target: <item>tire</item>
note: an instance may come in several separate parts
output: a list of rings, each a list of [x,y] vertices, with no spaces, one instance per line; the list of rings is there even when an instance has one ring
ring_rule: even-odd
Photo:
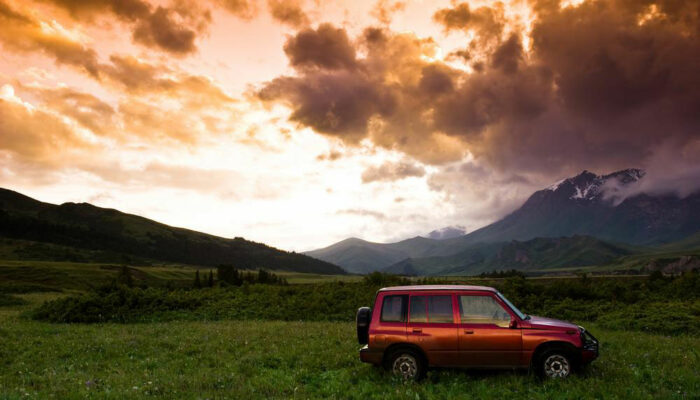
[[[392,374],[394,376],[404,381],[419,381],[424,378],[427,371],[427,364],[421,354],[411,349],[398,349],[392,353],[388,360],[387,367]]]
[[[566,378],[571,375],[575,368],[573,359],[568,351],[563,348],[553,348],[544,351],[538,358],[536,369],[537,375],[546,379],[561,379]]]
[[[368,344],[369,338],[369,327],[371,319],[371,309],[368,307],[362,307],[358,309],[356,316],[357,334],[358,342],[363,345]]]

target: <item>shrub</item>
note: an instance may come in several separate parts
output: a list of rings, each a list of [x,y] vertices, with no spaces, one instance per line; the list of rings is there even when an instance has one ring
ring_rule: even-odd
[[[7,306],[23,305],[26,304],[26,301],[18,297],[14,296],[8,294],[0,293],[0,307]]]

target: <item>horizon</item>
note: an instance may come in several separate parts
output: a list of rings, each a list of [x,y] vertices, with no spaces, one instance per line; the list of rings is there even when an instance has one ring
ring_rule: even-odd
[[[691,4],[641,3],[617,1],[421,1],[243,1],[135,0],[124,5],[112,0],[85,4],[71,0],[0,1],[0,186],[48,203],[83,202],[149,218],[162,223],[224,237],[241,237],[291,251],[315,250],[351,237],[386,244],[456,225],[470,233],[516,210],[532,193],[587,169],[601,175],[629,168],[646,170],[642,191],[686,195],[700,188],[700,121],[697,116],[700,99],[697,14]]]

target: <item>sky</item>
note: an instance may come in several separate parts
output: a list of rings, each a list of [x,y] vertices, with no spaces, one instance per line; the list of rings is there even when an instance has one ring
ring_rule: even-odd
[[[471,231],[512,212],[534,191],[586,169],[601,174],[635,166],[647,170],[643,191],[685,196],[700,186],[700,1],[662,0],[371,1],[319,0],[0,0],[0,185],[50,203],[85,202],[140,215],[165,223],[227,237],[239,236],[289,250],[303,251],[325,246],[351,236],[384,243],[409,238],[451,225]]]

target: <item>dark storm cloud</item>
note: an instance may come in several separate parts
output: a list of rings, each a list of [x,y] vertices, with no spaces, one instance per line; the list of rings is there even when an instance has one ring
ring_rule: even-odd
[[[321,71],[312,73],[304,79],[285,77],[278,78],[271,82],[258,94],[263,100],[286,99],[291,103],[297,105],[291,117],[292,120],[311,127],[321,132],[343,136],[348,140],[353,141],[352,137],[363,136],[368,126],[369,117],[379,114],[388,114],[395,104],[390,94],[384,88],[376,86],[365,74],[343,70],[338,71]]]
[[[290,60],[290,64],[295,67],[316,67],[330,69],[352,69],[355,65],[355,50],[351,43],[344,29],[334,27],[330,24],[321,24],[316,30],[309,28],[299,32],[285,43],[284,50]]]
[[[484,39],[499,38],[507,22],[503,14],[503,5],[499,3],[491,7],[482,7],[472,10],[468,3],[460,3],[451,8],[440,9],[435,13],[433,17],[435,21],[444,26],[447,31],[454,30],[474,30]]]
[[[133,30],[132,35],[134,41],[140,44],[178,55],[188,54],[196,50],[195,40],[198,34],[205,30],[211,20],[209,11],[200,9],[196,2],[178,1],[172,7],[152,6],[149,2],[142,0],[99,0],[91,1],[69,0],[44,0],[66,10],[74,19],[90,21],[100,15],[112,15],[118,19],[131,25]]]
[[[342,49],[321,54],[287,51],[292,65],[297,68],[296,76],[280,77],[268,83],[259,94],[264,101],[285,101],[292,109],[292,119],[321,133],[339,136],[353,143],[367,137],[380,146],[401,151],[428,163],[442,163],[459,157],[456,147],[470,152],[482,164],[502,171],[517,170],[525,177],[559,176],[585,169],[606,171],[633,166],[650,166],[661,145],[680,150],[697,147],[700,136],[700,44],[699,1],[590,0],[574,7],[561,7],[557,1],[532,3],[537,15],[532,25],[529,50],[523,47],[521,26],[506,23],[501,6],[473,10],[465,3],[437,12],[434,18],[449,31],[474,30],[478,36],[460,51],[472,62],[473,72],[465,73],[438,61],[426,61],[431,41],[372,27],[352,41],[343,30],[325,26],[332,35],[306,30],[289,40],[286,49],[296,48],[301,37],[323,37],[323,49]],[[664,163],[653,162],[659,169]]]
[[[418,39],[412,34],[396,34],[379,28],[367,28],[354,44],[367,55],[361,59],[356,58],[356,50],[344,30],[324,23],[317,30],[305,29],[287,41],[285,48],[291,63],[298,71],[299,76],[284,76],[267,83],[258,94],[263,101],[283,101],[293,108],[291,119],[305,126],[309,126],[322,133],[339,136],[350,142],[356,143],[369,135],[381,146],[399,149],[411,154],[419,154],[419,158],[436,162],[462,157],[461,151],[443,135],[430,131],[429,108],[435,97],[451,92],[454,86],[452,79],[457,73],[444,64],[432,64],[423,60],[422,56],[435,50],[435,44],[432,40]]]

